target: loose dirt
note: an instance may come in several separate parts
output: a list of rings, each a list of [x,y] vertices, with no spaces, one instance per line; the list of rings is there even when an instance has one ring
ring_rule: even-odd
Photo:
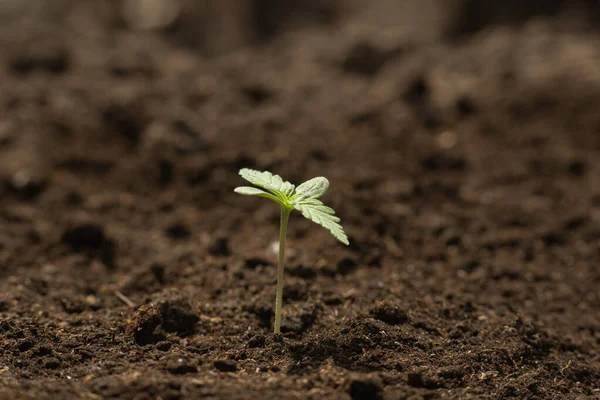
[[[288,30],[259,30],[256,41],[219,54],[206,55],[182,39],[185,30],[133,34],[109,13],[97,13],[94,2],[82,3],[68,24],[29,25],[13,33],[0,60],[0,399],[257,399],[600,399],[600,39],[571,22],[573,17],[539,16],[522,23],[483,25],[483,29],[424,23],[437,9],[426,1],[410,23],[402,6],[339,14],[329,8],[301,14],[317,23],[297,22]],[[324,200],[336,210],[351,239],[349,248],[337,243],[328,232],[295,214],[290,222],[284,296],[283,337],[272,336],[279,210],[273,202],[234,195],[233,188],[243,183],[237,172],[242,167],[270,170],[295,183],[324,174],[332,184]],[[376,24],[382,17],[404,23]]]

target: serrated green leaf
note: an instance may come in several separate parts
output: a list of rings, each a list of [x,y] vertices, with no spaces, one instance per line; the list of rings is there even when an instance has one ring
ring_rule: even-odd
[[[329,185],[329,181],[323,177],[314,178],[305,182],[296,188],[292,183],[283,180],[279,175],[273,174],[267,171],[263,172],[245,168],[238,173],[245,179],[262,189],[250,187],[237,187],[234,192],[245,195],[254,195],[268,198],[275,201],[289,211],[294,208],[301,212],[303,216],[322,226],[330,231],[333,236],[341,242],[347,245],[349,244],[348,238],[339,222],[341,221],[335,214],[333,209],[324,205],[318,198],[322,196],[328,189]]]
[[[315,199],[320,197],[325,194],[329,187],[329,181],[324,177],[316,177],[305,182],[298,186],[295,193],[294,200],[296,202],[302,201],[306,199]]]
[[[290,197],[294,194],[295,186],[289,182],[285,181],[278,175],[273,174],[267,171],[262,172],[246,168],[239,170],[240,176],[251,183],[257,186],[267,190],[279,198],[282,194],[286,196],[281,200],[285,200],[285,197]]]
[[[271,199],[281,204],[279,199],[275,196],[269,193],[257,188],[245,186],[241,186],[243,187],[238,187],[234,189],[234,193],[235,192],[239,194],[251,196],[257,196]]]
[[[245,186],[241,186],[243,187],[238,187],[234,189],[234,192],[244,195],[256,195],[267,194],[267,192],[257,188]]]
[[[307,199],[294,204],[294,207],[303,214],[303,216],[322,226],[326,229],[329,230],[332,235],[341,242],[347,245],[349,244],[348,238],[340,224],[339,225],[340,219],[334,215],[335,211],[331,208],[324,205],[320,200],[314,199]]]

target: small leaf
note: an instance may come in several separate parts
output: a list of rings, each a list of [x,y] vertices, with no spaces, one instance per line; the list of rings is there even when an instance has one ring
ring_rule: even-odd
[[[277,202],[281,204],[280,200],[275,196],[260,189],[252,187],[244,186],[240,187],[238,187],[234,189],[234,193],[235,192],[239,194],[253,196],[258,196],[268,198]]]
[[[266,192],[260,189],[252,187],[244,186],[240,187],[234,188],[234,192],[244,195],[254,195],[267,194]]]
[[[307,218],[329,230],[332,235],[341,242],[347,245],[349,244],[348,238],[340,224],[339,225],[340,219],[334,215],[334,210],[331,208],[324,205],[320,200],[314,199],[306,199],[308,200],[301,201],[294,204],[294,207],[301,212],[302,212],[303,216]]]
[[[322,226],[330,231],[333,236],[341,242],[347,245],[349,244],[348,238],[339,222],[341,221],[335,214],[333,209],[324,205],[318,198],[322,196],[328,190],[329,182],[326,178],[322,177],[314,178],[305,182],[296,188],[293,184],[284,180],[279,176],[266,171],[263,172],[244,168],[239,173],[243,178],[266,191],[252,187],[237,187],[234,192],[245,195],[253,195],[268,198],[276,202],[289,211],[294,208],[302,212],[303,216]]]
[[[329,187],[329,181],[324,177],[316,177],[305,182],[300,185],[296,188],[296,201],[301,201],[305,199],[315,199],[320,197],[325,194]]]
[[[255,185],[267,190],[283,201],[294,193],[295,186],[289,182],[285,181],[278,175],[273,174],[267,171],[262,172],[246,168],[239,170],[240,176]]]
[[[289,182],[286,181],[285,180],[281,186],[280,191],[282,191],[287,197],[291,197],[295,192],[295,188],[294,185]]]

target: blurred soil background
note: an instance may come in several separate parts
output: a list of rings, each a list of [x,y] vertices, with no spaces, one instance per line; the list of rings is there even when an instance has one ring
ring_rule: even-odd
[[[600,5],[599,1],[361,0],[0,0],[0,399],[412,399],[600,399]],[[295,183],[324,174],[332,183],[324,201],[338,211],[352,245],[342,247],[324,230],[295,214],[290,223],[284,296],[283,339],[271,336],[279,210],[271,202],[237,196],[231,190],[243,182],[236,174],[241,167],[268,169]]]

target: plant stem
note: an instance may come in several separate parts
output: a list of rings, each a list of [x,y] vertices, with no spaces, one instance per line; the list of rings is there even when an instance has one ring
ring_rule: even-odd
[[[281,324],[281,314],[282,304],[283,286],[284,270],[285,252],[286,234],[288,221],[291,210],[281,206],[280,230],[279,251],[278,264],[277,285],[275,312],[275,322],[274,333],[279,335]]]

